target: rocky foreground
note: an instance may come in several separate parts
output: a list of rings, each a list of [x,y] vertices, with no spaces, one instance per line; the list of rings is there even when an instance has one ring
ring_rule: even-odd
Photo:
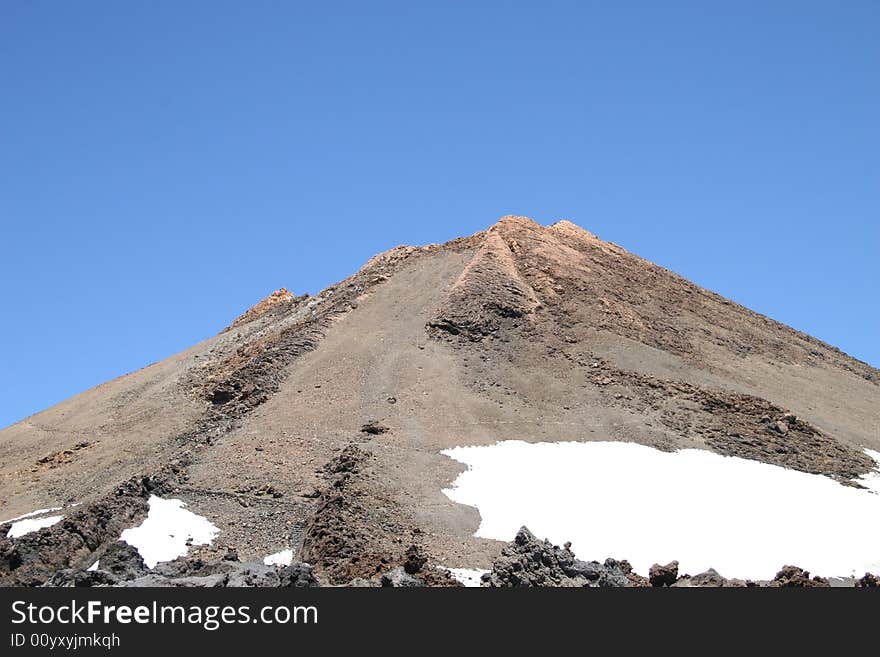
[[[411,542],[388,548],[389,532],[364,521],[364,505],[357,478],[368,455],[356,446],[350,446],[324,467],[326,488],[316,494],[319,502],[298,555],[301,560],[285,566],[269,565],[259,561],[241,560],[232,545],[220,550],[215,547],[148,568],[136,548],[116,538],[124,527],[134,524],[145,516],[147,495],[171,493],[186,479],[186,462],[176,462],[153,477],[132,478],[105,500],[79,509],[57,525],[12,540],[7,534],[8,527],[0,527],[0,586],[112,587],[458,587],[463,585],[419,542],[422,533],[413,531]],[[880,576],[868,573],[858,580],[826,579],[792,565],[784,565],[771,581],[756,581],[724,577],[713,569],[692,575],[679,572],[679,562],[652,565],[647,576],[635,573],[627,560],[608,558],[603,562],[578,560],[568,542],[562,547],[536,537],[524,526],[494,559],[492,569],[482,576],[481,586],[492,588],[523,587],[823,587],[833,586],[880,587]]]
[[[693,575],[679,573],[678,562],[652,566],[647,578],[634,572],[628,561],[609,558],[603,562],[578,560],[568,544],[559,547],[546,540],[540,540],[523,526],[512,542],[503,548],[491,571],[482,576],[482,586],[493,588],[524,587],[596,588],[615,587],[831,587],[829,580],[794,566],[784,565],[772,581],[757,581],[726,578],[713,569]],[[318,587],[322,585],[309,564],[298,562],[285,566],[266,565],[258,562],[241,562],[233,551],[217,562],[183,558],[148,569],[137,550],[120,540],[109,547],[99,562],[100,568],[88,570],[62,569],[44,585],[51,586],[95,587],[109,586],[128,587]],[[404,564],[370,578],[355,578],[342,586],[359,587],[392,587],[461,586],[444,569],[430,566],[426,557],[417,546],[410,546]],[[880,577],[869,573],[850,584],[855,587],[880,587]]]
[[[695,575],[679,574],[677,560],[665,565],[656,564],[651,567],[647,578],[633,572],[631,565],[625,560],[607,559],[603,562],[577,560],[568,543],[562,548],[538,539],[524,526],[517,534],[515,539],[505,547],[489,573],[483,575],[482,586],[494,587],[830,587],[829,579],[817,576],[810,578],[810,573],[796,566],[785,565],[771,581],[757,581],[725,578],[713,569]],[[866,574],[852,584],[857,587],[880,587],[880,576]]]

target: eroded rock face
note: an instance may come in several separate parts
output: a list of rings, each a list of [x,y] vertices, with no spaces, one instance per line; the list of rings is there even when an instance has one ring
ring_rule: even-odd
[[[540,305],[535,292],[521,276],[515,264],[512,249],[516,249],[515,243],[507,243],[499,234],[489,231],[483,244],[453,286],[447,299],[426,326],[428,333],[440,339],[447,339],[453,336],[477,342],[506,329],[515,328],[522,322],[527,322],[529,317]]]
[[[398,561],[402,555],[396,552],[388,540],[388,531],[371,523],[370,505],[371,499],[364,494],[356,477],[370,456],[355,445],[350,445],[325,466],[327,485],[320,494],[315,511],[308,524],[301,551],[302,557],[317,567],[327,581],[332,584],[343,584],[358,577],[369,579],[392,567],[392,562]]]
[[[151,494],[162,494],[176,486],[185,469],[183,460],[176,461],[150,476],[134,477],[120,485],[113,493],[96,502],[79,508],[68,514],[60,523],[15,539],[0,535],[0,586],[18,586],[35,587],[44,584],[62,571],[83,569],[110,543],[115,542],[123,530],[140,522],[147,514],[147,500]]]
[[[308,298],[308,294],[300,297],[296,297],[285,288],[280,288],[250,308],[233,322],[229,329],[234,328],[270,313],[278,313],[288,310],[298,302],[302,302]]]
[[[678,578],[678,561],[673,561],[666,565],[654,564],[649,571],[649,582],[654,587],[672,586]]]
[[[809,572],[799,567],[790,565],[785,565],[777,574],[774,579],[769,585],[783,587],[829,587],[830,585],[827,579],[819,576],[815,576],[811,578]]]
[[[100,569],[113,574],[122,579],[133,579],[148,572],[149,570],[137,549],[122,541],[116,541],[109,546],[99,560]]]
[[[610,559],[602,563],[594,561],[589,562],[578,560],[568,546],[560,548],[546,540],[540,541],[527,528],[522,527],[513,541],[504,548],[489,574],[483,575],[483,586],[494,587],[625,587],[633,585],[628,575],[631,570],[626,563]]]
[[[356,445],[349,445],[324,467],[327,485],[320,493],[314,513],[307,527],[300,554],[303,559],[313,564],[322,578],[331,585],[350,586],[429,586],[452,587],[461,586],[448,572],[430,564],[430,557],[420,545],[400,543],[398,537],[408,535],[417,540],[421,530],[401,524],[395,517],[377,513],[376,508],[390,508],[388,500],[377,501],[361,479],[365,469],[369,468],[372,456]]]

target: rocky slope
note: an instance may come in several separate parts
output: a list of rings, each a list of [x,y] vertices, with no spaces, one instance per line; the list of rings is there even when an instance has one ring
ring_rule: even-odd
[[[663,449],[699,448],[819,474],[848,485],[874,465],[863,449],[880,450],[880,372],[832,347],[731,302],[564,221],[545,227],[523,217],[506,217],[481,233],[440,245],[399,247],[373,258],[356,274],[313,297],[280,290],[250,309],[218,335],[168,359],[102,385],[0,431],[0,518],[11,518],[38,508],[66,506],[64,522],[16,540],[0,535],[0,584],[41,585],[63,570],[83,571],[145,515],[150,494],[179,498],[221,530],[213,546],[192,548],[190,557],[214,564],[233,551],[247,564],[286,547],[308,562],[322,582],[377,581],[407,564],[414,549],[424,556],[428,583],[449,584],[440,565],[492,564],[502,545],[472,536],[480,519],[475,509],[455,504],[441,493],[462,468],[439,451],[458,445],[484,445],[512,437],[530,441],[628,440]]]

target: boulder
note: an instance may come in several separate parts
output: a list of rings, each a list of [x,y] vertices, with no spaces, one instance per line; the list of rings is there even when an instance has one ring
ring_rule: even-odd
[[[561,548],[546,540],[540,541],[526,527],[522,527],[512,542],[503,548],[491,571],[482,577],[483,586],[492,587],[624,587],[632,585],[627,572],[631,570],[628,563],[609,559],[602,563],[576,559],[568,544]]]
[[[407,573],[402,567],[398,567],[382,575],[381,580],[381,586],[386,587],[409,588],[420,587],[424,586],[423,582],[417,578]]]
[[[649,581],[652,587],[657,587],[670,586],[675,583],[678,578],[678,561],[673,561],[665,565],[655,564],[649,569]]]

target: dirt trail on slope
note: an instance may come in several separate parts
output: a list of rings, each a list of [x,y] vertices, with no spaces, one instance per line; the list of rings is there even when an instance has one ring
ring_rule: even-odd
[[[473,530],[477,514],[446,499],[439,490],[456,474],[459,468],[437,451],[469,438],[443,428],[475,416],[473,407],[483,404],[477,395],[466,401],[458,399],[457,365],[441,347],[430,342],[424,332],[425,322],[471,257],[471,253],[438,254],[402,270],[359,300],[357,309],[336,321],[323,338],[318,349],[304,356],[273,398],[250,415],[241,429],[232,432],[192,470],[193,486],[213,490],[224,486],[232,469],[238,488],[269,486],[309,506],[311,493],[322,484],[319,468],[352,442],[373,456],[362,476],[371,480],[377,507],[396,507],[394,514],[405,524],[421,526],[427,505],[446,508],[453,524]],[[244,556],[299,539],[281,525],[254,527],[254,521],[235,519],[249,514],[232,507],[228,512],[236,524],[223,532],[251,544],[240,549]],[[377,435],[360,431],[372,419],[391,430]],[[239,521],[249,523],[244,532],[237,529]]]
[[[846,483],[873,467],[863,448],[880,449],[880,372],[821,342],[738,306],[565,221],[545,227],[523,217],[506,217],[486,231],[442,245],[397,248],[374,257],[358,273],[312,297],[279,290],[240,316],[217,336],[164,361],[98,387],[0,432],[0,517],[11,517],[39,508],[75,502],[104,505],[126,481],[155,475],[175,461],[186,464],[163,493],[183,500],[222,529],[215,544],[192,554],[217,559],[231,549],[251,561],[286,548],[301,549],[318,562],[316,573],[334,580],[369,576],[405,560],[408,548],[415,544],[433,565],[488,568],[499,551],[499,543],[475,538],[480,514],[442,495],[463,467],[439,453],[445,448],[506,440],[547,441],[622,440],[664,449],[701,448],[824,475]],[[99,540],[72,549],[59,563],[78,564],[97,551],[118,527],[109,521]],[[333,464],[356,448],[364,457],[345,480],[341,497]],[[66,545],[63,526],[40,531],[36,546]],[[128,521],[140,514],[145,488],[119,514]],[[69,530],[85,519],[71,511]],[[39,561],[39,549],[23,555]]]

